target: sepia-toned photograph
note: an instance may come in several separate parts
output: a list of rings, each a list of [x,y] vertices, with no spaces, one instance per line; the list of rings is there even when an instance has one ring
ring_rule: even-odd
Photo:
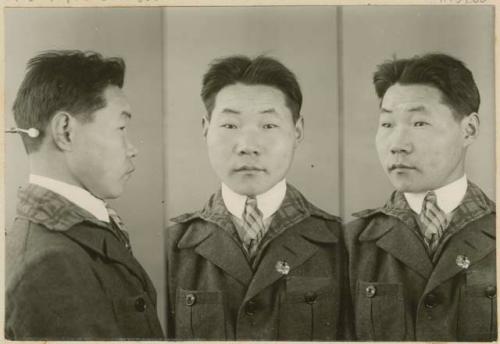
[[[4,338],[11,341],[126,340],[153,341],[496,341],[498,335],[496,281],[495,36],[495,4],[455,5],[433,5],[308,5],[85,7],[4,7],[4,227],[5,231]]]

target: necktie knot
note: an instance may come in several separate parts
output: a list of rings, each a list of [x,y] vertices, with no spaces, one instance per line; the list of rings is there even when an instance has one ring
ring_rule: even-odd
[[[429,206],[430,205],[437,207],[437,197],[434,191],[430,191],[429,193],[428,191],[424,198],[423,205],[423,211],[427,209]]]

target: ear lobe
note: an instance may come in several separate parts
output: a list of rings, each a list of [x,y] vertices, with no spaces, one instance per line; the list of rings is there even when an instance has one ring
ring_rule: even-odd
[[[204,138],[206,139],[207,136],[210,123],[208,118],[205,115],[202,119],[202,133]]]
[[[74,123],[75,119],[67,112],[57,112],[52,118],[50,123],[51,133],[53,139],[56,146],[62,150],[69,151],[72,149],[72,143],[74,127]]]

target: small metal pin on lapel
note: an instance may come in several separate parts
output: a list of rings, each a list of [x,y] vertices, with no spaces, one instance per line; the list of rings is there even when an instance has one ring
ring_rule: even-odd
[[[456,259],[456,265],[463,269],[468,269],[468,268],[470,265],[470,261],[468,257],[463,255],[458,255]]]
[[[287,275],[289,273],[290,269],[290,265],[284,260],[278,260],[275,266],[277,272],[283,275]]]

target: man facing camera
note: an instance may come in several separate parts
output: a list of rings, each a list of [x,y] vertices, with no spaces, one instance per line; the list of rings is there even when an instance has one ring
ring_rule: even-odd
[[[376,146],[381,163],[395,189],[385,206],[355,214],[359,219],[349,224],[345,233],[349,258],[351,291],[355,308],[355,330],[358,340],[467,341],[494,341],[497,337],[496,309],[495,226],[495,204],[473,183],[466,178],[464,167],[467,148],[478,138],[479,122],[478,113],[480,98],[472,74],[461,61],[443,54],[430,54],[419,57],[390,61],[379,66],[374,76],[374,85],[380,101],[379,127],[376,136]]]
[[[131,115],[130,105],[122,90],[125,68],[123,60],[118,58],[104,59],[100,54],[75,51],[54,51],[41,54],[30,60],[28,70],[16,98],[13,109],[18,128],[11,130],[21,134],[30,162],[29,185],[20,191],[16,219],[7,236],[5,337],[12,340],[58,340],[161,339],[163,335],[156,313],[156,292],[147,274],[132,254],[127,233],[117,215],[103,200],[119,197],[134,169],[132,160],[138,152],[127,137],[127,128]]]
[[[208,114],[203,119],[203,131],[211,164],[221,182],[221,188],[212,196],[202,210],[173,219],[177,224],[168,229],[167,263],[168,315],[167,336],[174,339],[235,340],[333,340],[342,338],[344,325],[341,311],[347,300],[343,298],[347,289],[344,267],[346,260],[342,245],[339,219],[319,209],[307,201],[298,190],[286,182],[286,175],[292,163],[295,150],[303,138],[303,119],[300,114],[302,95],[295,75],[278,61],[268,57],[247,58],[241,55],[215,61],[204,76],[202,95]]]

